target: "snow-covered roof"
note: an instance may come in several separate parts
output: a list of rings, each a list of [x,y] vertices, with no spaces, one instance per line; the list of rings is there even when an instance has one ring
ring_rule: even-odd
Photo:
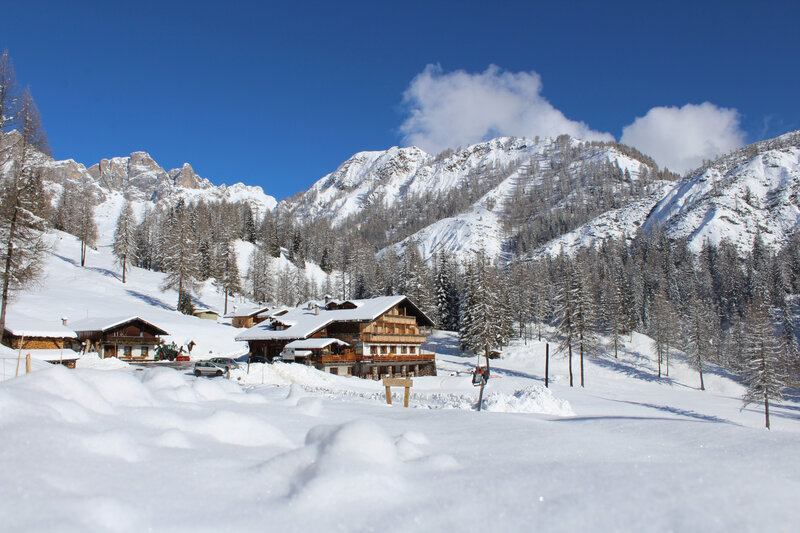
[[[238,307],[233,311],[227,315],[225,315],[226,318],[241,317],[245,317],[256,316],[260,314],[271,310],[272,309],[268,306],[255,307],[251,306],[244,306],[240,308]]]
[[[302,339],[293,341],[287,344],[286,348],[311,350],[316,349],[322,349],[333,344],[338,344],[344,346],[349,346],[349,343],[340,340],[335,338],[311,338],[309,339]]]
[[[40,319],[19,315],[12,315],[7,317],[5,327],[6,331],[15,336],[22,336],[30,338],[36,337],[55,338],[77,338],[75,331],[62,325],[60,320],[52,319]]]
[[[405,295],[395,295],[359,300],[347,300],[356,307],[352,309],[340,309],[326,310],[324,302],[309,302],[269,321],[265,321],[250,328],[235,337],[236,341],[265,340],[284,340],[305,339],[321,329],[334,322],[361,322],[374,320],[384,313],[402,302],[406,302],[424,325],[433,325],[432,321],[413,304]],[[283,325],[285,329],[278,329]]]
[[[137,316],[129,316],[125,317],[93,317],[77,320],[67,325],[76,332],[102,332],[127,323],[139,320],[149,325],[166,336],[168,333],[162,329],[143,319]]]
[[[32,359],[43,360],[41,361],[57,362],[63,360],[77,360],[80,356],[76,351],[69,349],[23,349],[21,352],[23,358],[28,354],[30,354]]]
[[[216,310],[210,308],[204,307],[195,308],[195,309],[193,314],[208,313],[213,313],[219,315],[220,313]]]

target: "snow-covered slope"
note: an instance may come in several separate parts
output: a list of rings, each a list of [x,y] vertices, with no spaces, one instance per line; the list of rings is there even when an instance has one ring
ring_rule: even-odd
[[[463,185],[465,179],[472,173],[481,173],[492,167],[516,165],[531,158],[552,141],[548,140],[539,143],[526,139],[502,137],[493,140],[469,146],[452,153],[445,152],[435,157],[416,147],[400,148],[394,147],[385,151],[363,152],[354,155],[332,173],[325,176],[313,185],[309,190],[294,198],[284,201],[283,206],[291,210],[302,220],[320,217],[327,218],[335,223],[369,205],[379,202],[388,207],[394,205],[404,196],[427,193],[442,193]]]
[[[216,353],[242,353],[247,350],[245,344],[233,341],[237,330],[228,325],[185,315],[176,310],[177,292],[173,290],[161,291],[164,274],[132,267],[127,276],[127,283],[122,284],[120,271],[107,246],[101,246],[96,250],[89,249],[85,267],[80,267],[80,245],[74,236],[53,230],[48,236],[54,243],[53,252],[45,257],[45,276],[33,287],[17,294],[9,307],[8,317],[33,317],[41,327],[60,325],[62,317],[72,321],[84,318],[137,315],[168,331],[171,339],[182,345],[192,339],[197,345],[192,355],[207,355],[210,350]],[[196,304],[222,311],[224,297],[209,284],[197,297]]]
[[[670,238],[686,237],[695,251],[699,250],[706,240],[716,244],[723,238],[728,238],[742,250],[751,248],[756,233],[760,232],[765,244],[775,246],[785,243],[789,235],[797,229],[800,221],[800,132],[793,132],[783,136],[746,147],[713,162],[673,188],[655,207],[644,225],[646,232],[660,225]]]
[[[557,181],[567,175],[578,175],[591,165],[607,162],[626,172],[632,182],[638,180],[643,167],[652,173],[655,169],[644,162],[623,153],[612,145],[591,145],[576,139],[568,139],[570,155],[563,169],[551,169],[553,158],[560,159],[565,148],[556,146],[556,141],[545,139],[537,143],[522,139],[497,139],[489,143],[484,143],[465,149],[470,152],[477,147],[476,153],[493,153],[493,160],[506,162],[510,167],[501,181],[486,193],[466,212],[436,221],[393,246],[399,255],[411,241],[419,248],[423,258],[429,260],[440,250],[463,259],[478,251],[484,251],[489,257],[504,257],[508,241],[512,236],[505,223],[505,215],[508,200],[515,194],[528,194],[541,185],[543,175],[547,174],[552,180]],[[632,204],[628,210],[622,209],[609,213],[606,222],[598,220],[593,233],[623,234],[641,224],[652,206],[661,197],[668,182],[653,182],[650,187],[654,190],[646,199]],[[620,220],[628,225],[611,228]],[[578,238],[573,236],[569,241],[578,245]],[[564,205],[553,205],[552,208],[564,208]],[[460,183],[451,178],[450,185]],[[589,176],[586,182],[591,183],[593,177]],[[529,217],[535,217],[537,213],[530,213]],[[480,172],[473,166],[471,171]]]
[[[645,198],[632,202],[624,207],[606,212],[579,227],[552,240],[539,248],[531,254],[534,258],[546,255],[556,256],[563,252],[568,255],[572,255],[578,249],[598,246],[604,241],[610,239],[621,241],[627,241],[633,238],[638,230],[642,227],[653,208],[674,186],[673,182],[661,181],[653,184],[651,193]]]

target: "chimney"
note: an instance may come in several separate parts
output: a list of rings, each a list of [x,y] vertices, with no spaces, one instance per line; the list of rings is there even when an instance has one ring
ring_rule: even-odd
[[[315,315],[319,315],[319,305],[317,304],[316,303],[314,307],[315,309]]]
[[[66,327],[68,322],[68,318],[66,317],[61,317],[62,325]]]
[[[324,297],[324,300],[326,305],[330,302],[332,298],[330,294],[326,294]]]

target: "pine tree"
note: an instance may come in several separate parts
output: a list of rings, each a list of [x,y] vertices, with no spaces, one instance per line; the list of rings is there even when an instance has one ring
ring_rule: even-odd
[[[584,372],[584,356],[588,354],[595,349],[596,311],[592,293],[591,276],[586,268],[578,268],[574,280],[576,289],[574,303],[574,313],[573,320],[577,336],[576,340],[580,358],[580,381],[581,387],[585,387]]]
[[[437,261],[436,284],[436,303],[438,322],[439,326],[443,329],[451,331],[458,331],[459,321],[458,294],[457,287],[454,281],[454,266],[443,251],[440,251]]]
[[[126,272],[128,268],[128,262],[135,262],[137,257],[136,234],[136,229],[137,223],[135,215],[129,201],[125,200],[117,220],[112,250],[115,257],[122,268],[122,282],[126,284]]]
[[[194,230],[195,225],[195,217],[191,215],[183,200],[179,199],[176,205],[172,208],[166,221],[168,230],[162,234],[164,238],[161,257],[166,275],[162,284],[162,290],[173,288],[178,291],[178,308],[182,311],[188,311],[191,300],[191,295],[195,290],[199,277],[199,257],[197,241]]]
[[[579,290],[575,277],[575,273],[568,259],[562,257],[560,261],[565,267],[562,275],[558,282],[554,313],[557,334],[560,340],[556,353],[568,352],[568,362],[570,386],[573,387],[573,370],[572,366],[573,348],[577,344],[578,332],[575,316]]]
[[[505,334],[501,313],[497,305],[498,301],[485,256],[482,252],[477,254],[476,258],[467,265],[464,314],[460,331],[460,340],[463,347],[479,354],[483,352],[486,356],[488,365],[488,358],[492,349],[502,347]]]
[[[215,273],[215,286],[224,292],[224,314],[227,314],[229,295],[236,295],[242,291],[238,265],[238,258],[232,243],[229,241],[221,244],[217,256],[220,262],[220,267],[217,273]]]
[[[775,332],[771,322],[768,307],[762,298],[756,298],[750,305],[746,313],[747,317],[744,350],[744,357],[746,362],[744,378],[747,388],[743,398],[743,407],[755,402],[763,402],[766,428],[770,429],[769,404],[770,399],[782,399],[781,389],[786,384],[786,377],[783,371],[784,366],[783,347]]]

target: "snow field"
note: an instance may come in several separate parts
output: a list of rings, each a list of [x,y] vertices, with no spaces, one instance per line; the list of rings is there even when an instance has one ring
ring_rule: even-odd
[[[781,531],[800,517],[793,503],[800,467],[793,459],[800,425],[794,402],[774,406],[774,432],[763,430],[758,409],[740,410],[737,383],[709,368],[707,392],[697,391],[692,373],[675,354],[670,379],[656,380],[648,337],[627,338],[616,362],[607,355],[586,359],[586,389],[568,387],[564,357],[551,357],[551,389],[542,388],[543,342],[513,343],[493,365],[482,413],[472,410],[478,394],[468,378],[476,359],[457,353],[453,334],[437,331],[431,338],[439,353],[439,376],[415,378],[410,408],[385,405],[381,383],[337,376],[290,364],[244,366],[228,380],[200,378],[168,368],[138,369],[90,359],[75,371],[55,366],[0,383],[0,423],[5,445],[0,460],[0,508],[9,530],[191,531],[249,530],[304,531],[356,530],[421,531],[572,531],[581,528],[597,531]]]

